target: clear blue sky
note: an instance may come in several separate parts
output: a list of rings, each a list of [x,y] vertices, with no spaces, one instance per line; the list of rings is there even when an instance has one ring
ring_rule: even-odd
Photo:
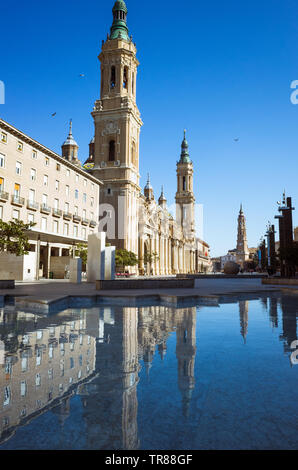
[[[236,244],[237,215],[242,201],[247,221],[248,246],[256,246],[264,232],[268,220],[274,221],[276,203],[285,187],[297,207],[293,222],[298,225],[298,106],[290,102],[290,83],[298,77],[298,8],[296,0],[252,0],[248,2],[229,0],[169,2],[127,0],[129,29],[137,45],[140,64],[137,87],[137,101],[144,123],[141,134],[140,160],[141,186],[145,185],[146,175],[149,170],[157,198],[163,183],[169,203],[173,203],[176,187],[176,164],[185,127],[195,170],[195,201],[204,205],[204,237],[211,246],[213,256],[221,255]],[[0,105],[1,117],[50,148],[60,153],[60,145],[66,137],[69,119],[73,118],[73,134],[80,146],[80,160],[87,158],[89,142],[93,134],[93,121],[90,114],[95,100],[99,98],[100,80],[98,54],[112,22],[113,0],[95,1],[52,1],[5,2],[1,7],[1,35],[2,39],[0,77],[6,86],[6,105]],[[54,119],[49,116],[54,112],[58,113]],[[80,72],[87,76],[79,79]]]

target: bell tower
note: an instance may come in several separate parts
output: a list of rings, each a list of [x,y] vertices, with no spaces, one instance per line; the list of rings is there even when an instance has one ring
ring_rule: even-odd
[[[195,199],[193,191],[193,165],[189,155],[188,147],[188,143],[186,139],[186,132],[184,129],[184,138],[181,145],[181,153],[179,162],[177,162],[177,190],[175,198],[176,204],[176,220],[183,230],[184,236],[187,240],[191,240],[195,238],[195,224],[194,207]]]
[[[96,101],[92,114],[95,126],[93,175],[102,181],[104,185],[100,192],[100,216],[104,218],[100,222],[100,230],[107,231],[107,240],[118,248],[123,248],[138,253],[138,238],[137,201],[140,193],[139,180],[139,139],[142,123],[139,111],[136,104],[136,85],[138,61],[136,57],[136,47],[128,33],[128,29],[126,21],[127,9],[124,0],[117,0],[113,8],[113,23],[106,40],[102,42],[102,49],[99,57],[101,69],[100,99]],[[105,228],[104,223],[107,212],[110,219]]]
[[[238,232],[237,237],[236,258],[236,262],[239,263],[242,268],[244,267],[244,262],[248,260],[249,258],[249,252],[247,240],[246,229],[246,224],[245,217],[243,212],[242,203],[241,204],[240,209],[238,217]]]

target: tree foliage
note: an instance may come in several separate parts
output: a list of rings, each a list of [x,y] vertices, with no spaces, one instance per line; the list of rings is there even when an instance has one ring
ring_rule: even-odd
[[[30,223],[26,224],[19,220],[15,219],[9,222],[5,222],[0,219],[0,252],[7,251],[16,255],[17,256],[28,254],[30,247],[29,239],[26,231],[30,230],[34,223]]]
[[[80,242],[76,244],[74,248],[75,252],[75,256],[77,256],[81,258],[82,260],[82,264],[85,265],[87,264],[88,249],[88,245],[85,243],[80,243]]]
[[[129,251],[125,249],[117,249],[115,255],[115,262],[117,267],[121,267],[123,268],[126,266],[134,266],[138,264],[138,260],[137,257],[134,252]]]

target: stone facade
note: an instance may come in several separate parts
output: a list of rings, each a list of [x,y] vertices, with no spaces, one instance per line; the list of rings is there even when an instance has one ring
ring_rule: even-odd
[[[246,227],[246,223],[245,218],[242,207],[242,203],[241,205],[238,218],[238,228],[237,241],[236,254],[235,252],[236,257],[236,261],[241,267],[242,268],[244,267],[244,263],[249,260],[249,251],[247,242]]]

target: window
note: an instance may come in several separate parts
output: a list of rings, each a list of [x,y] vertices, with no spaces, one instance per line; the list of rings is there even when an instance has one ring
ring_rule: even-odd
[[[76,206],[75,205],[74,210],[75,215],[78,215],[78,206]]]
[[[94,197],[91,197],[90,203],[91,201],[91,207],[95,206],[94,205]]]
[[[74,360],[71,356],[70,361],[70,369],[74,368]]]
[[[43,184],[44,186],[48,186],[48,176],[46,175],[44,175],[43,180]]]
[[[78,237],[78,226],[74,226],[74,237]]]
[[[82,237],[85,241],[87,239],[86,234],[86,228],[82,228]]]
[[[87,194],[85,193],[83,193],[83,203],[86,203],[87,199]]]
[[[58,233],[59,228],[58,221],[53,221],[53,231],[54,233]]]
[[[66,185],[65,189],[66,193],[67,198],[68,197],[70,193],[70,189],[69,185]]]
[[[54,207],[57,211],[59,208],[59,199],[54,199]]]
[[[0,177],[0,192],[4,191],[4,178]]]
[[[47,229],[47,218],[43,217],[42,216],[41,223],[41,227],[42,231],[46,231]]]
[[[17,146],[17,150],[21,152],[23,152],[23,143],[19,141],[18,140]]]
[[[41,365],[42,355],[41,350],[39,347],[36,351],[36,366],[40,366]]]
[[[49,164],[50,162],[48,157],[45,157],[45,165],[48,166],[49,166]]]
[[[75,179],[76,183],[77,182],[79,181],[79,177],[78,174],[76,174]]]
[[[36,171],[35,169],[31,169],[30,171],[30,175],[31,181],[35,181],[36,179]]]
[[[3,132],[1,132],[1,142],[3,143],[7,143],[7,134]]]
[[[56,170],[59,171],[60,171],[61,167],[61,166],[58,162],[56,165]]]
[[[86,219],[86,209],[84,209],[83,212],[83,219]]]
[[[124,89],[128,89],[128,69],[125,65],[123,73],[123,87]]]
[[[67,236],[69,235],[69,224],[65,223],[64,224],[64,235]]]
[[[5,166],[5,155],[1,153],[0,154],[0,168],[4,168]]]
[[[29,200],[30,202],[34,202],[35,200],[35,190],[31,189],[29,191]]]
[[[49,379],[53,379],[53,369],[49,369],[48,372],[48,377]]]
[[[113,140],[112,139],[109,143],[109,158],[108,156],[109,161],[115,161],[115,141]]]
[[[10,386],[6,386],[4,390],[4,400],[3,405],[5,406],[9,405],[11,397],[11,391]]]
[[[67,201],[64,206],[64,211],[67,213],[69,213],[69,204]]]
[[[83,183],[84,185],[85,188],[87,185],[87,180],[85,178]]]
[[[116,71],[115,66],[112,66],[111,69],[110,87],[112,89],[114,89],[116,85]]]
[[[2,221],[3,217],[3,206],[0,206],[0,218]]]
[[[20,217],[20,211],[18,210],[13,210],[12,213],[12,217],[13,219],[17,219],[17,221]]]
[[[186,189],[186,179],[184,175],[183,177],[183,191],[187,190]]]
[[[18,199],[20,196],[20,185],[17,183],[15,183],[14,190],[14,195],[15,199]]]
[[[28,365],[28,359],[27,357],[23,357],[21,361],[21,366],[22,372],[23,372],[27,371]]]
[[[35,384],[36,386],[40,386],[41,384],[41,377],[39,373],[37,373],[35,379]]]
[[[94,191],[94,183],[91,183],[91,190]]]
[[[34,149],[32,152],[32,157],[33,159],[37,159],[37,153]]]
[[[58,192],[59,190],[59,182],[57,179],[55,182],[55,188]]]
[[[40,339],[42,339],[43,335],[43,331],[42,330],[38,330],[36,334],[36,338],[39,340]]]
[[[134,73],[132,73],[132,94],[134,95],[135,94],[134,85]]]
[[[16,173],[17,175],[21,175],[22,166],[21,162],[16,162]]]
[[[66,176],[69,177],[70,175],[70,171],[68,168],[66,171]]]
[[[79,195],[79,192],[76,188],[75,193],[75,199],[78,199]]]
[[[26,381],[21,381],[21,395],[22,397],[26,396],[26,392],[27,388]]]
[[[34,214],[28,213],[28,223],[34,223]]]
[[[45,207],[47,207],[48,197],[46,194],[43,194],[42,197],[42,205]]]

